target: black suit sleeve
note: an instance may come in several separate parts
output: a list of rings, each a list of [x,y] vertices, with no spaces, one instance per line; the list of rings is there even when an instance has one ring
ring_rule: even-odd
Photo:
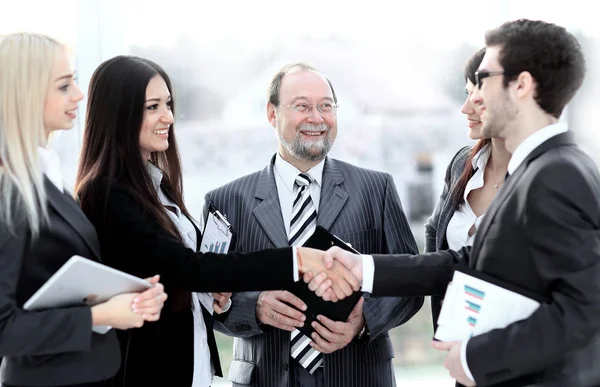
[[[79,307],[51,309],[42,311],[24,311],[16,300],[22,266],[26,264],[23,259],[31,245],[30,232],[24,223],[16,224],[10,231],[5,225],[0,225],[0,356],[29,356],[55,354],[90,350],[91,346],[92,332],[91,312],[89,307],[85,306]]]
[[[105,213],[92,214],[91,219],[96,226],[101,240],[101,245],[112,252],[102,251],[104,261],[113,266],[142,277],[160,274],[162,283],[179,287],[190,291],[199,292],[270,290],[281,289],[293,283],[293,271],[292,248],[266,250],[249,253],[230,253],[226,255],[196,252],[188,248],[178,239],[170,234],[156,222],[128,192],[119,187],[113,187],[110,192]]]
[[[564,165],[553,165],[539,172],[530,187],[522,220],[525,224],[529,246],[529,254],[541,278],[551,284],[551,302],[542,305],[527,319],[514,323],[503,329],[498,329],[470,339],[467,346],[467,362],[476,381],[483,384],[491,374],[495,375],[494,383],[539,371],[554,363],[571,351],[585,346],[595,339],[600,332],[600,266],[600,209],[598,205],[598,187],[591,184],[585,179],[598,174],[589,170],[585,173],[565,163]]]
[[[467,265],[472,247],[466,247],[458,251],[448,250],[418,255],[373,255],[375,268],[375,274],[372,294],[377,297],[390,296],[410,296],[443,295],[452,276],[456,265]]]

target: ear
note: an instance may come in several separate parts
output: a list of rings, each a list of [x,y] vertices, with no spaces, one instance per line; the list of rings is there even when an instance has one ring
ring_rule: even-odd
[[[276,114],[276,108],[271,102],[267,102],[267,114],[268,122],[274,127],[276,127],[276,123],[277,119]]]
[[[521,99],[528,97],[534,98],[536,90],[536,83],[530,72],[526,71],[522,71],[518,76],[515,82],[516,84],[516,98]]]

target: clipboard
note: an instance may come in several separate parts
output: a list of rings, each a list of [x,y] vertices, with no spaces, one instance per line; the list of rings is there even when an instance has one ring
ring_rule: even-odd
[[[320,314],[334,321],[346,321],[363,294],[363,292],[358,291],[340,301],[336,302],[325,301],[308,288],[308,284],[301,280],[286,289],[305,302],[307,307],[306,311],[301,311],[306,317],[304,324],[299,330],[304,334],[310,337],[315,330],[311,325],[313,321],[318,321],[316,317]],[[343,249],[359,255],[361,254],[345,242],[321,226],[317,226],[316,230],[310,238],[306,241],[302,247],[308,247],[323,250],[327,250],[333,246],[337,246]],[[293,305],[287,304],[296,309]]]
[[[205,253],[210,252],[220,254],[227,254],[233,241],[234,232],[232,227],[223,214],[210,203],[208,216],[206,220],[201,242],[200,247],[200,252]]]

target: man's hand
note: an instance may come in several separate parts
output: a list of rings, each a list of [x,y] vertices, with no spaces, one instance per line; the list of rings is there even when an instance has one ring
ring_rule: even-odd
[[[298,248],[297,252],[298,266],[300,273],[304,275],[305,282],[313,282],[319,285],[308,286],[312,290],[319,290],[318,296],[322,296],[329,289],[327,301],[336,301],[351,295],[355,291],[360,290],[360,282],[353,273],[352,273],[341,264],[331,259],[327,268],[324,264],[324,257],[326,253],[322,251],[309,248]]]
[[[231,292],[225,293],[226,292],[222,292],[220,293],[212,293],[212,295],[214,299],[213,304],[213,308],[216,314],[222,314],[228,303],[232,295],[232,293]]]
[[[347,322],[335,322],[321,315],[316,316],[320,323],[313,322],[312,327],[318,332],[312,334],[312,339],[311,346],[318,351],[325,354],[331,353],[343,348],[351,342],[361,330],[365,323],[364,317],[362,312],[363,308],[364,298],[361,297],[349,316]]]
[[[439,350],[448,352],[444,362],[444,367],[449,370],[450,376],[455,379],[460,383],[466,386],[476,386],[475,382],[470,379],[465,372],[460,357],[460,353],[462,342],[459,341],[445,342],[432,341],[433,348]]]
[[[362,268],[362,257],[335,246],[325,252],[324,261],[326,269],[334,269],[338,263],[343,265],[346,269],[350,271],[352,278],[357,279],[361,284],[363,275]],[[337,293],[332,285],[328,283],[328,279],[318,275],[313,277],[313,273],[306,273],[303,280],[309,284],[309,289],[316,292],[315,293],[327,301],[334,301],[345,298]],[[360,286],[353,289],[358,290]],[[331,281],[335,284],[335,281]],[[344,295],[348,296],[349,294]]]
[[[306,306],[303,301],[288,291],[265,291],[260,294],[257,302],[256,311],[257,318],[264,323],[286,331],[292,331],[297,327],[302,327],[306,318],[304,314],[284,303],[286,302],[301,310],[306,310]]]

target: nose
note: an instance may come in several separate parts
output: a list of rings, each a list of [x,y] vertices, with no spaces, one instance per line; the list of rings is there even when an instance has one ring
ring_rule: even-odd
[[[75,85],[74,83],[73,92],[74,90],[73,99],[76,103],[77,102],[81,101],[84,97],[84,94],[76,83]]]
[[[308,122],[320,124],[320,123],[324,122],[323,116],[316,106],[313,106],[309,113],[309,115],[307,119]]]
[[[472,104],[477,105],[481,105],[483,101],[482,98],[480,90],[478,87],[475,87],[472,92],[467,101],[470,101]]]
[[[466,115],[470,115],[475,113],[475,110],[473,104],[470,100],[470,94],[466,99],[461,108],[461,113],[462,113]]]
[[[161,122],[169,125],[173,124],[174,120],[174,118],[173,113],[171,109],[164,109],[166,110],[161,116]]]

